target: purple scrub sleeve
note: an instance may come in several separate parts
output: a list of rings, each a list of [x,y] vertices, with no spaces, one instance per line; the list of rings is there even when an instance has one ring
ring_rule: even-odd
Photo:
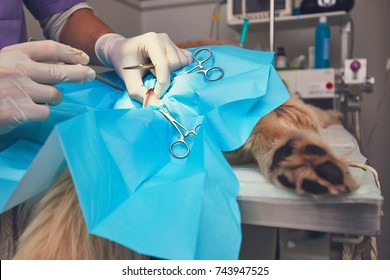
[[[77,4],[85,2],[84,0],[12,0],[0,0],[0,49],[6,46],[27,41],[26,25],[23,7],[23,3],[34,17],[39,21],[70,8]]]

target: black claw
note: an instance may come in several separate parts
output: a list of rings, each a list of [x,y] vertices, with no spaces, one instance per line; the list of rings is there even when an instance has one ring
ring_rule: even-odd
[[[344,183],[343,182],[343,175],[342,171],[338,166],[333,163],[329,161],[315,167],[314,166],[314,170],[318,176],[322,178],[335,185]]]
[[[293,145],[294,141],[293,140],[289,140],[286,144],[277,149],[275,152],[271,166],[271,170],[273,170],[277,167],[279,163],[287,157],[291,156],[293,152]]]
[[[307,145],[304,149],[303,153],[307,155],[316,155],[321,156],[326,154],[326,151],[320,147],[315,145]]]
[[[277,177],[280,183],[284,186],[289,189],[295,189],[296,187],[294,183],[290,182],[286,176],[284,175],[280,175]]]
[[[302,181],[302,188],[305,192],[313,194],[319,194],[317,195],[329,193],[328,192],[328,189],[324,186],[314,181],[313,181],[306,179]]]

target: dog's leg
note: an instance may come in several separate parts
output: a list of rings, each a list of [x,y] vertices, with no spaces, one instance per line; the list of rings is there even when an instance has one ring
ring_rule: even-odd
[[[232,158],[240,158],[236,155],[252,155],[258,163],[262,172],[270,181],[279,186],[293,190],[299,193],[306,193],[316,196],[326,194],[334,195],[351,192],[356,189],[356,183],[352,178],[345,162],[333,154],[330,148],[320,137],[319,130],[320,122],[312,108],[298,101],[291,99],[259,121],[247,142]],[[337,114],[330,117],[337,119]]]
[[[94,236],[88,234],[87,228],[82,215],[71,177],[67,169],[60,177],[56,184],[47,193],[38,204],[31,215],[32,219],[20,238],[16,254],[14,259],[138,259],[144,257],[113,242]]]

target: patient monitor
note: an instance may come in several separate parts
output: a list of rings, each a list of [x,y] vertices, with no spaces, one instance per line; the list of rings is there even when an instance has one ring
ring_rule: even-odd
[[[227,21],[229,25],[235,25],[242,24],[244,17],[249,18],[252,23],[260,22],[265,19],[269,18],[270,0],[227,0]],[[284,16],[291,15],[292,11],[292,0],[275,0],[275,12],[277,16]]]

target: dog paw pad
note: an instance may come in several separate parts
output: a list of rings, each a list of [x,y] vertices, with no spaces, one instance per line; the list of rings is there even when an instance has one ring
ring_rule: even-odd
[[[330,191],[327,190],[329,189],[324,186],[314,181],[306,179],[305,178],[302,182],[301,188],[306,192],[311,194],[318,195],[326,194]]]
[[[283,175],[279,175],[278,178],[279,182],[284,186],[289,189],[294,189],[296,188],[295,184],[289,181],[287,177]]]
[[[294,147],[293,146],[294,142],[293,140],[289,140],[286,144],[277,149],[274,154],[271,167],[271,170],[274,170],[278,165],[278,164],[286,158],[292,155]]]
[[[326,154],[326,151],[320,147],[315,145],[308,145],[304,148],[303,153],[303,154],[308,155],[316,155],[321,156]]]
[[[314,167],[314,170],[318,176],[328,181],[332,184],[336,185],[344,183],[343,182],[343,174],[341,169],[336,165],[329,161]]]
[[[330,149],[325,143],[321,143],[317,138],[313,138],[307,135],[298,134],[292,136],[286,142],[274,150],[272,157],[272,162],[268,171],[271,179],[276,185],[301,193],[305,193],[315,196],[328,195],[326,194],[336,195],[348,193],[357,188],[356,184],[348,171],[348,168],[342,160],[333,155]]]

